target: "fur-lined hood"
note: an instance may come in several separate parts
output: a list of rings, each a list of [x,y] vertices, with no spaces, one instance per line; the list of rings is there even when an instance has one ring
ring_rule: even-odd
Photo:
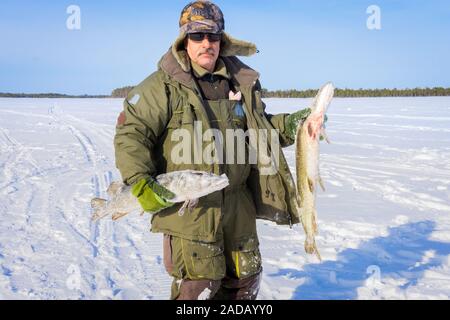
[[[235,39],[223,32],[220,55],[232,77],[241,85],[251,85],[255,83],[259,77],[259,73],[249,67],[239,60],[236,56],[250,56],[257,52],[256,46],[251,43]],[[166,54],[162,58],[159,63],[159,68],[163,70],[166,74],[187,86],[193,87],[193,78],[191,74],[191,66],[188,55],[184,47],[184,41],[185,35],[180,34]]]

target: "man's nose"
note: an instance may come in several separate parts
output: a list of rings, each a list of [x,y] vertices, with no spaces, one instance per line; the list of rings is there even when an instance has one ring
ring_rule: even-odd
[[[202,45],[205,47],[209,47],[211,46],[211,42],[210,42],[208,37],[204,37],[202,41]]]

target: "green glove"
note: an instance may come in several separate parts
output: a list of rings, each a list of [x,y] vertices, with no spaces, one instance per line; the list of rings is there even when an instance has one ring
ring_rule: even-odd
[[[167,201],[175,197],[175,194],[159,184],[153,179],[149,178],[150,179],[143,179],[139,180],[136,184],[132,186],[131,192],[138,200],[144,211],[149,212],[155,213],[163,209],[175,204]]]
[[[286,124],[286,133],[291,140],[295,140],[296,132],[299,124],[301,120],[302,124],[311,113],[311,109],[310,108],[306,108],[291,114],[287,117]],[[327,115],[325,115],[324,118],[324,126],[328,119]],[[325,138],[321,135],[320,140],[322,140]]]
[[[289,138],[293,140],[295,140],[296,133],[298,125],[300,121],[304,122],[309,115],[311,114],[311,110],[310,108],[306,108],[306,109],[301,110],[291,114],[287,117],[286,124],[286,133]]]

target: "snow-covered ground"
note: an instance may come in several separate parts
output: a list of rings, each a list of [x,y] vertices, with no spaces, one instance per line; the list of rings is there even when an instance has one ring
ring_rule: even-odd
[[[368,98],[364,99],[334,99],[329,111],[328,132],[332,145],[322,144],[321,169],[327,190],[318,194],[319,234],[317,241],[324,261],[305,255],[303,248],[304,233],[298,225],[291,229],[263,221],[258,222],[264,271],[259,299],[448,299],[450,295],[450,98]],[[149,233],[148,216],[130,215],[116,222],[105,219],[95,223],[91,222],[90,199],[95,196],[106,197],[105,191],[110,182],[121,178],[114,165],[113,135],[115,123],[122,104],[120,99],[0,99],[0,299],[166,299],[169,295],[171,279],[166,275],[162,260],[161,235]],[[269,113],[290,112],[307,106],[310,99],[266,99]],[[284,150],[294,172],[294,148],[290,147]]]

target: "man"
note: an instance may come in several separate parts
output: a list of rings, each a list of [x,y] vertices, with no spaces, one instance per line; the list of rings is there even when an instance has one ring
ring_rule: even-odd
[[[235,39],[224,32],[225,23],[221,9],[209,1],[197,1],[187,5],[182,11],[179,23],[180,35],[159,62],[158,70],[131,91],[124,103],[124,110],[118,118],[115,140],[116,163],[126,184],[132,185],[132,192],[138,199],[145,211],[152,212],[152,232],[163,233],[164,260],[167,271],[173,278],[171,299],[256,299],[261,279],[261,258],[256,228],[256,218],[268,219],[282,225],[291,225],[299,222],[298,206],[294,183],[281,148],[293,144],[296,125],[308,114],[305,110],[292,114],[269,115],[265,113],[260,91],[259,74],[241,62],[236,56],[250,56],[256,52],[255,44]],[[189,154],[180,155],[192,161],[179,161],[174,150],[180,138],[179,132],[195,135],[196,130],[201,130],[200,135],[207,129],[214,129],[225,137],[227,130],[280,130],[277,143],[269,142],[268,150],[277,151],[279,157],[275,172],[265,175],[261,161],[254,163],[225,163],[198,161],[204,149],[211,142],[192,139],[188,147]],[[196,208],[182,216],[177,213],[179,206],[170,202],[173,194],[158,184],[154,179],[157,174],[186,169],[193,169],[227,175],[231,184],[225,189],[201,198]],[[216,140],[219,149],[225,150],[225,144]],[[246,160],[250,150],[246,149]]]

